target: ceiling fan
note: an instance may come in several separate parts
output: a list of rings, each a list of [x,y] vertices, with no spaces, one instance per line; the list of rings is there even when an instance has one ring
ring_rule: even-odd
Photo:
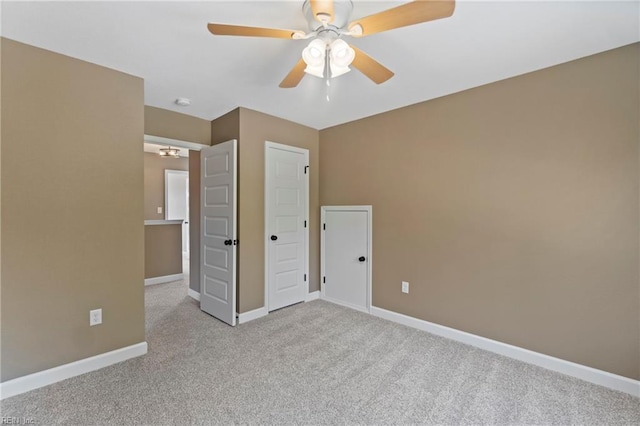
[[[361,50],[345,42],[343,36],[361,37],[393,29],[417,24],[451,16],[455,8],[455,0],[417,0],[359,19],[349,21],[353,6],[352,0],[304,0],[302,11],[309,25],[310,31],[264,28],[209,23],[208,30],[215,35],[265,37],[303,40],[312,39],[302,53],[302,57],[280,84],[280,88],[292,88],[297,86],[306,73],[319,77],[333,78],[350,71],[349,65],[352,65],[377,84],[381,84],[391,78],[394,73]]]

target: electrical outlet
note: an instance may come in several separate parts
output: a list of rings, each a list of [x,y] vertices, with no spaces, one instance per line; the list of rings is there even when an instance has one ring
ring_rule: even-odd
[[[157,207],[157,214],[162,214],[162,207]]]
[[[403,281],[402,282],[402,292],[405,293],[409,293],[409,282]]]
[[[98,325],[102,323],[102,309],[96,309],[90,311],[90,326]]]

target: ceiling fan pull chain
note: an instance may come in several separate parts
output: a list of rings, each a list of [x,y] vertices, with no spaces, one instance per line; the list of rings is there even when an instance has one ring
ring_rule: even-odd
[[[329,55],[329,51],[327,48],[326,55],[325,64],[326,72],[325,70],[326,92],[326,99],[328,103],[330,100],[330,82],[331,78],[330,73],[331,72],[329,63],[330,59]]]

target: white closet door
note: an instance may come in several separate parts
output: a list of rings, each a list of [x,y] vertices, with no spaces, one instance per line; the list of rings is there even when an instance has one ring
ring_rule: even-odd
[[[324,299],[368,313],[370,305],[371,249],[371,206],[338,206],[334,207],[324,206],[322,210],[322,263],[321,267],[323,271],[322,294]]]
[[[308,176],[307,172],[308,158],[308,150],[267,142],[266,147],[266,174],[265,179],[266,207],[267,293],[268,297],[267,304],[270,311],[304,301],[308,292],[307,261],[308,239],[307,233],[308,219]]]

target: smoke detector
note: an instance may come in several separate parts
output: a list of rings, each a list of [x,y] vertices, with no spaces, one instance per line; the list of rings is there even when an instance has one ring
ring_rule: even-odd
[[[186,98],[178,98],[175,100],[175,104],[176,104],[183,107],[190,106],[191,102],[190,99]]]

